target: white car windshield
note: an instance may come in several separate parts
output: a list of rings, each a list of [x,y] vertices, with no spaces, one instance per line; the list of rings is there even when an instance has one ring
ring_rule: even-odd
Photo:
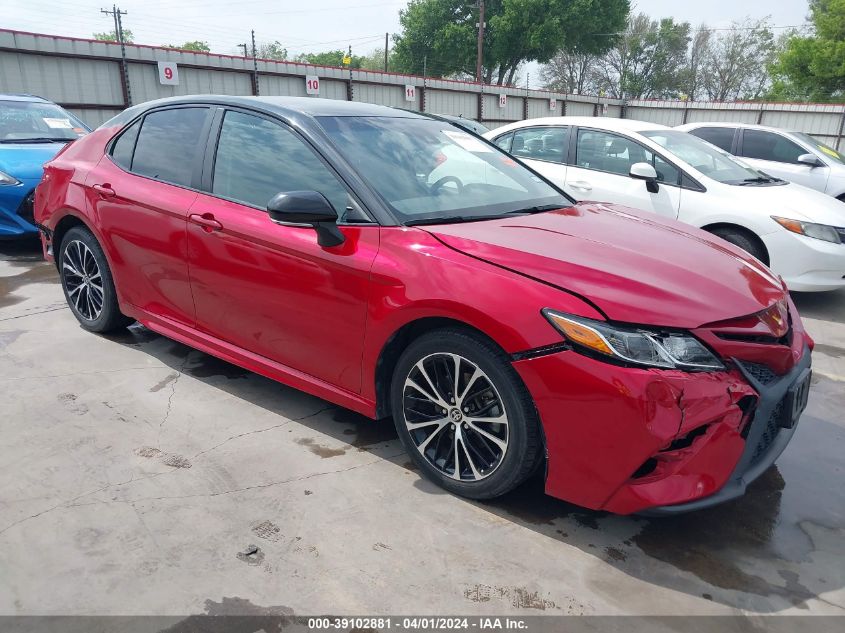
[[[570,206],[572,201],[524,166],[488,142],[446,122],[427,119],[392,117],[319,117],[320,123],[340,152],[377,193],[403,223],[411,224],[481,220],[511,214],[530,213]]]
[[[802,132],[792,132],[793,135],[822,152],[825,156],[841,164],[845,164],[845,155],[834,149],[810,135]]]
[[[712,179],[725,184],[736,185],[761,184],[772,183],[781,181],[753,168],[735,157],[697,137],[682,131],[672,130],[653,130],[640,133],[665,149],[670,153]]]

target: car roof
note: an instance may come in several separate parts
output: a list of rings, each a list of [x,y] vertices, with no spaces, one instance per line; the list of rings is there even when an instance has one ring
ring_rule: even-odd
[[[753,129],[783,133],[795,133],[795,130],[780,128],[772,126],[734,122],[695,122],[677,126],[676,129],[685,130],[697,129],[703,127],[708,127]]]
[[[294,115],[323,116],[372,116],[406,118],[425,118],[411,111],[367,103],[314,97],[256,96],[206,95],[208,94],[167,98],[146,102],[140,105],[139,109],[132,108],[134,112],[169,105],[201,103],[205,104],[239,106],[257,109],[289,117]]]
[[[551,117],[533,118],[516,122],[494,129],[492,133],[499,134],[511,130],[525,127],[546,126],[574,126],[598,128],[610,131],[629,132],[637,132],[660,129],[670,129],[666,126],[644,121],[606,117],[574,116],[555,116]]]
[[[30,102],[49,102],[48,100],[41,97],[35,95],[25,94],[4,94],[0,93],[0,101],[7,101]]]

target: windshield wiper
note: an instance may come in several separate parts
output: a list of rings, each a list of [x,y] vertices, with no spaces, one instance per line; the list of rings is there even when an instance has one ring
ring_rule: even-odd
[[[506,215],[529,214],[539,213],[554,210],[566,208],[566,205],[547,204],[549,205],[538,205],[510,211],[506,212]]]
[[[747,184],[763,184],[775,182],[780,180],[775,178],[764,176],[758,176],[758,177],[743,179],[742,182],[738,183],[741,186]]]
[[[20,144],[33,143],[56,142],[69,142],[75,139],[63,138],[38,137],[36,138],[14,139],[0,139],[0,143]]]
[[[494,219],[502,216],[443,216],[445,217],[418,219],[419,220],[410,220],[403,223],[407,226],[431,225],[455,223],[487,220],[490,219]]]

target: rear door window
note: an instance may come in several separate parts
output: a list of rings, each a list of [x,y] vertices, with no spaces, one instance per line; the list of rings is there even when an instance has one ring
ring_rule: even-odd
[[[210,109],[202,107],[189,107],[152,112],[144,117],[131,163],[131,172],[180,186],[191,186],[194,169],[201,144],[204,148],[203,128]]]
[[[513,155],[522,158],[541,160],[558,163],[564,163],[569,139],[569,127],[555,126],[553,127],[531,127],[515,131],[510,151]]]
[[[736,127],[703,127],[690,130],[689,133],[710,143],[731,154]]]

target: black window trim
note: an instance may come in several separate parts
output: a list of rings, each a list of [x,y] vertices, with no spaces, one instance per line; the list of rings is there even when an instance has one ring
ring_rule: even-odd
[[[534,125],[516,128],[491,140],[495,144],[498,139],[508,134],[515,136],[516,133],[533,129],[565,129],[569,131],[565,147],[563,149],[563,155],[560,162],[539,158],[524,156],[519,156],[515,155],[511,152],[513,145],[513,137],[511,140],[510,149],[506,152],[512,157],[521,160],[531,160],[556,165],[560,165],[567,166],[568,148],[570,144],[571,131],[575,127],[569,124],[563,125]]]
[[[736,156],[739,158],[744,158],[752,160],[761,160],[772,163],[800,166],[804,164],[799,162],[770,160],[762,158],[744,156],[742,153],[744,151],[745,133],[748,131],[767,133],[780,137],[797,146],[801,149],[806,150],[805,153],[812,153],[818,157],[817,153],[809,150],[801,143],[797,140],[789,137],[779,132],[767,129],[745,127],[740,129],[740,138],[737,145],[737,151]],[[826,167],[830,166],[827,162],[823,160]]]
[[[673,161],[668,159],[660,152],[644,145],[638,140],[620,132],[585,126],[573,126],[575,133],[570,135],[571,140],[569,158],[566,166],[619,176],[628,177],[618,173],[604,170],[590,168],[581,166],[576,163],[577,155],[577,133],[581,129],[620,136],[639,145],[677,170],[679,174],[678,183],[670,183],[663,181],[658,181],[658,185],[675,187],[682,189],[704,193],[708,190],[697,179],[693,177]],[[685,178],[696,186],[687,186],[683,184]]]
[[[105,153],[112,164],[122,171],[137,177],[142,178],[195,192],[201,193],[202,191],[199,187],[204,157],[199,155],[199,149],[205,145],[211,128],[211,123],[214,112],[219,107],[212,104],[198,103],[184,103],[153,108],[144,111],[127,123],[123,127],[107,144]],[[131,171],[131,166],[134,161],[134,155],[141,132],[143,128],[144,120],[148,115],[159,112],[188,108],[200,108],[208,110],[200,135],[192,166],[191,184],[176,183]],[[135,123],[140,123],[140,129],[132,149],[132,157],[130,161],[130,170],[124,167],[114,160],[112,154],[116,143]]]
[[[344,187],[362,212],[369,221],[349,222],[338,221],[338,226],[351,226],[362,227],[380,225],[375,216],[363,202],[360,197],[350,185],[309,139],[301,133],[296,127],[281,119],[268,113],[239,106],[224,105],[219,107],[212,118],[211,131],[206,140],[206,148],[201,168],[201,177],[199,193],[230,202],[267,215],[267,209],[251,203],[221,195],[212,191],[213,179],[219,141],[226,112],[231,111],[254,116],[267,120],[291,132],[309,148],[317,158],[338,180]]]

